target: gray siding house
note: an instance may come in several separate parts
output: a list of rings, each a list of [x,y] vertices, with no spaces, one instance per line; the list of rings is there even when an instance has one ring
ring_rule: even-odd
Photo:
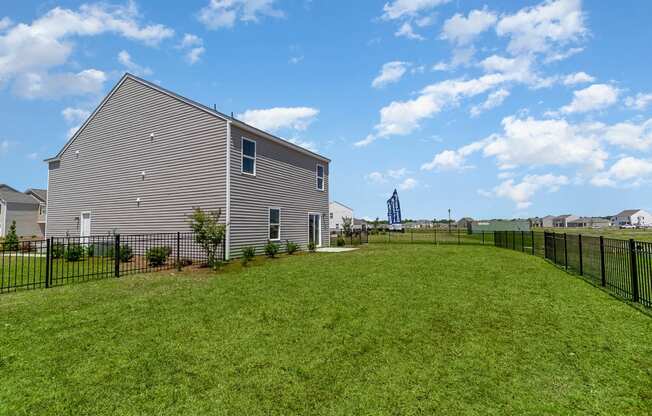
[[[195,207],[222,211],[221,221],[227,224],[226,257],[238,257],[244,246],[255,246],[260,250],[267,241],[294,241],[305,248],[311,240],[318,246],[328,244],[329,180],[329,159],[237,120],[130,74],[125,74],[84,124],[56,156],[45,161],[49,164],[48,208],[46,235],[51,236],[74,236],[105,235],[113,232],[125,234],[189,232],[189,216]]]
[[[41,214],[45,212],[45,208],[40,199],[34,196],[33,192],[38,192],[40,196],[46,193],[42,190],[29,190],[25,193],[20,192],[6,184],[0,184],[0,237],[5,237],[13,221],[16,221],[16,232],[19,237],[24,238],[44,238],[45,219]]]

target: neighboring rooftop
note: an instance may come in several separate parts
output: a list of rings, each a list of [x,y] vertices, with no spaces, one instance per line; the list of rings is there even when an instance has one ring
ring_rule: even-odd
[[[630,216],[642,210],[638,209],[630,209],[628,210],[624,210],[614,216]]]
[[[4,184],[0,184],[0,200],[10,203],[33,204],[35,205],[39,203],[34,197],[18,191],[12,187],[8,185]]]
[[[25,191],[25,194],[31,194],[41,201],[42,202],[47,202],[47,190],[43,189],[34,188],[30,188]]]

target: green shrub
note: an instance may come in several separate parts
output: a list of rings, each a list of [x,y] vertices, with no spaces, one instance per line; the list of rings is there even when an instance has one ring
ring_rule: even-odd
[[[121,245],[120,250],[119,256],[121,262],[129,262],[132,260],[133,256],[133,252],[130,246],[128,245]]]
[[[95,253],[95,246],[92,244],[91,244],[86,247],[86,254],[88,258],[90,258],[94,257]]]
[[[202,247],[206,254],[208,261],[208,266],[213,268],[219,266],[221,262],[220,255],[223,241],[225,237],[226,229],[226,225],[219,222],[221,215],[221,210],[206,212],[199,208],[195,208],[190,218],[190,226],[194,234],[195,241]]]
[[[270,241],[267,241],[269,242],[265,245],[264,250],[265,254],[270,258],[274,258],[278,253],[279,249],[278,245]]]
[[[171,248],[167,247],[152,247],[146,251],[145,256],[148,262],[151,267],[158,267],[162,266],[166,263],[168,258],[172,253]]]
[[[11,224],[5,238],[4,245],[4,249],[10,251],[18,251],[20,245],[19,239],[17,235],[16,228],[16,221],[14,220]]]
[[[337,244],[337,247],[342,247],[346,245],[346,241],[345,240],[342,236],[338,236],[336,244]]]
[[[255,256],[256,251],[255,247],[254,247],[248,246],[250,247],[244,247],[242,251],[242,261],[243,265],[247,265]]]
[[[312,252],[316,251],[316,244],[314,242],[310,242],[308,245],[308,249],[311,253]]]
[[[298,244],[291,241],[287,241],[286,244],[286,250],[289,255],[291,255],[298,251],[299,250],[299,246]]]
[[[81,245],[77,244],[69,244],[65,251],[65,260],[69,262],[77,262],[83,259],[84,249]]]
[[[52,245],[51,250],[51,257],[54,259],[60,259],[64,257],[65,251],[65,246],[61,243],[56,243]]]

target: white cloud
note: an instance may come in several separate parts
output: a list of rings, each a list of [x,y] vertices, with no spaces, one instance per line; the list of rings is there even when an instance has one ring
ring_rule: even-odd
[[[604,109],[616,103],[619,95],[619,90],[611,85],[605,84],[594,84],[584,89],[575,91],[573,100],[570,104],[561,108],[562,113],[579,113]]]
[[[627,187],[638,186],[649,178],[652,174],[652,161],[628,156],[620,159],[611,166],[607,171],[598,173],[592,178],[591,183],[595,186],[603,187],[607,186],[616,187]]]
[[[47,78],[51,87],[56,85],[62,76],[71,78],[72,74],[49,75],[47,70],[67,63],[74,50],[73,37],[94,36],[106,33],[113,33],[123,37],[150,45],[156,45],[175,34],[173,30],[161,24],[141,25],[138,10],[133,1],[124,6],[111,6],[103,3],[82,5],[77,11],[56,7],[30,24],[23,23],[12,26],[0,35],[0,82],[16,78],[21,85],[17,90],[19,93],[31,90],[29,83],[36,78],[41,85]],[[63,92],[70,94],[77,93],[71,84],[59,83],[65,85]],[[49,96],[63,95],[51,90]]]
[[[525,119],[520,119],[512,116],[504,118],[502,122],[504,133],[496,134],[487,139],[483,149],[484,156],[495,157],[499,166],[504,169],[521,165],[532,166],[555,165],[559,166],[568,165],[578,165],[593,170],[602,169],[607,156],[594,132],[587,129],[582,125],[573,125],[564,120],[539,120],[529,117]]]
[[[445,21],[442,32],[441,38],[460,45],[465,45],[470,43],[476,37],[493,26],[497,20],[496,14],[485,7],[483,10],[473,10],[469,12],[468,17],[464,17],[462,14],[457,14]]]
[[[290,128],[296,130],[305,130],[315,119],[319,112],[318,109],[307,107],[277,107],[277,108],[253,110],[248,110],[241,114],[237,114],[237,118],[260,129],[264,130],[275,131],[284,128]]]
[[[399,184],[398,188],[403,191],[407,191],[412,190],[417,187],[418,183],[418,181],[413,178],[406,178],[404,181]]]
[[[635,96],[630,96],[625,99],[625,105],[630,108],[637,110],[645,110],[652,102],[652,93],[642,94],[644,93],[639,93]]]
[[[606,141],[613,145],[617,145],[630,150],[648,150],[652,145],[652,118],[639,124],[628,122],[623,122],[608,126],[598,126],[602,133]]]
[[[38,73],[28,73],[17,78],[13,86],[14,93],[18,96],[31,99],[36,98],[57,98],[68,95],[99,94],[102,90],[107,77],[104,72],[94,69],[89,69],[76,73],[62,73],[58,74]]]
[[[538,191],[543,189],[549,192],[556,192],[560,186],[566,185],[570,182],[567,177],[562,175],[557,176],[552,174],[546,174],[544,175],[526,175],[519,184],[513,179],[507,179],[493,189],[493,195],[499,197],[508,198],[515,202],[518,209],[526,209],[532,205],[531,200]],[[482,192],[486,195],[492,193]]]
[[[10,142],[7,140],[4,140],[0,141],[0,155],[3,155],[8,153],[10,146]]]
[[[537,6],[524,8],[514,14],[503,16],[497,23],[496,31],[498,35],[509,37],[508,51],[514,55],[537,53],[555,54],[563,57],[563,52],[553,49],[582,39],[588,33],[584,25],[584,15],[581,5],[581,0],[547,0]]]
[[[0,31],[2,31],[8,28],[13,25],[13,23],[11,19],[7,17],[3,17],[5,18],[0,19]]]
[[[261,17],[266,16],[280,18],[285,16],[284,12],[274,7],[275,0],[210,0],[209,4],[200,10],[198,17],[200,21],[209,29],[213,30],[223,28],[230,28],[234,26],[237,20],[245,22],[258,22]]]
[[[424,37],[414,32],[412,25],[408,22],[404,22],[395,33],[395,36],[400,37],[404,37],[408,39],[422,41],[426,39]]]
[[[302,56],[294,56],[289,59],[289,63],[294,65],[298,64],[303,61],[304,57],[304,56],[300,55]]]
[[[80,123],[86,120],[90,115],[90,111],[79,108],[68,107],[62,110],[62,115],[66,121],[66,122],[71,123]]]
[[[185,58],[188,63],[192,65],[196,63],[200,60],[201,56],[205,51],[203,39],[193,34],[186,33],[183,38],[181,42],[178,46],[179,49],[185,50]]]
[[[141,66],[135,63],[132,59],[130,55],[126,50],[123,50],[118,53],[118,60],[122,65],[126,67],[128,71],[140,76],[144,75],[146,76],[152,74],[152,70],[149,68]]]
[[[595,82],[595,78],[585,72],[575,72],[577,73],[570,74],[564,77],[563,82],[564,85],[573,85],[583,83]]]
[[[317,152],[317,147],[316,143],[298,138],[290,138],[285,140],[296,145],[304,148],[313,152]]]
[[[374,171],[364,176],[368,182],[376,184],[382,184],[386,183],[391,180],[397,180],[402,178],[408,174],[407,168],[401,168],[397,169],[390,169],[385,172]]]
[[[570,48],[566,50],[560,51],[555,51],[551,52],[544,58],[543,62],[547,64],[564,60],[579,53],[583,52],[584,48],[582,47],[577,47],[573,48]]]
[[[477,117],[479,115],[483,112],[497,107],[501,105],[504,101],[511,93],[507,90],[502,88],[489,94],[485,102],[479,105],[473,106],[470,111],[470,112],[473,117]]]
[[[485,143],[481,141],[479,142],[475,142],[465,146],[457,150],[446,150],[441,152],[436,155],[431,162],[422,164],[421,170],[427,171],[438,170],[436,171],[461,170],[473,167],[466,165],[466,157],[475,152],[482,149]]]
[[[457,68],[460,66],[468,66],[471,62],[474,56],[476,51],[472,45],[468,47],[460,48],[455,48],[453,51],[453,55],[450,62],[439,62],[433,66],[433,70],[438,71],[449,71]]]
[[[380,73],[372,82],[372,87],[377,88],[381,88],[391,83],[394,83],[399,81],[407,71],[407,70],[410,65],[409,63],[400,61],[393,61],[384,64],[381,69]]]
[[[385,4],[383,8],[384,13],[383,18],[387,20],[392,20],[401,18],[414,17],[421,13],[432,9],[448,2],[451,0],[393,0],[390,2]]]
[[[38,157],[38,153],[34,152],[33,152],[26,155],[26,158],[30,160],[36,160]]]

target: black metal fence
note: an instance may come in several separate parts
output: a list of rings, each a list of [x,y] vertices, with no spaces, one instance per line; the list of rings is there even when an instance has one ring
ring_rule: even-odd
[[[495,233],[495,246],[521,251],[542,257],[567,270],[584,278],[596,286],[600,286],[617,296],[652,308],[652,243],[629,240],[625,240],[583,235],[547,232],[512,232],[504,231]]]
[[[340,230],[341,231],[331,232],[330,235],[330,247],[345,246],[357,246],[363,244],[369,243],[369,233],[365,230],[355,230],[348,234]]]
[[[452,228],[439,229],[435,228],[398,231],[370,232],[368,238],[368,243],[414,243],[437,244],[473,244],[475,245],[494,244],[494,232],[479,232],[469,233],[466,228],[458,227],[450,227]]]
[[[82,237],[54,237],[42,240],[13,243],[8,242],[0,243],[0,293],[22,289],[45,288],[78,282],[156,271],[166,270],[192,265],[204,265],[208,263],[207,254],[197,242],[193,233],[171,233],[165,234],[121,235]],[[216,252],[215,259],[223,261],[225,257],[224,242]]]

